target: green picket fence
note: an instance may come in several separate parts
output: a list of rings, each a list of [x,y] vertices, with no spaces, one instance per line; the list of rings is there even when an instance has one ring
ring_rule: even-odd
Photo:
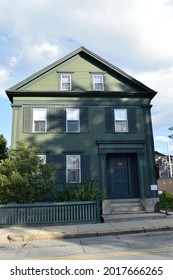
[[[42,203],[34,204],[27,204],[5,205],[0,205],[0,225],[24,224],[51,224],[56,223],[54,224],[75,223],[100,223],[100,199],[99,197],[94,201],[79,202],[61,203],[52,203],[46,204]]]

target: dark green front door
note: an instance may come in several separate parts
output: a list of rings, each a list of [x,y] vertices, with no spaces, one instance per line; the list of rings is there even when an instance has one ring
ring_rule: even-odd
[[[124,155],[116,156],[112,155],[108,157],[108,198],[129,198],[138,197],[139,193],[138,186],[138,181],[137,168],[136,159],[135,155]]]

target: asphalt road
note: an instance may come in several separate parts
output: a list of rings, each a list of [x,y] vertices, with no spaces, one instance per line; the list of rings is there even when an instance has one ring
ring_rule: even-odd
[[[173,231],[163,231],[161,232],[143,233],[113,236],[107,236],[88,238],[72,239],[56,240],[38,241],[18,243],[0,244],[0,259],[3,260],[136,260],[134,259],[143,260],[173,260]]]

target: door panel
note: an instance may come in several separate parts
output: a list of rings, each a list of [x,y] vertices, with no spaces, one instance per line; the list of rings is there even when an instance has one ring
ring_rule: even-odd
[[[108,163],[107,161],[108,170],[107,175],[108,173],[108,198],[123,198],[138,197],[139,193],[138,192],[138,188],[137,179],[138,181],[137,170],[136,157],[132,155],[112,156],[112,155],[108,157]]]
[[[127,165],[127,160],[128,159],[120,157],[122,158],[118,158],[112,159],[112,164],[111,162],[112,168],[112,193],[114,193],[116,195],[122,195],[122,196],[126,195],[126,194],[128,187],[128,182]]]

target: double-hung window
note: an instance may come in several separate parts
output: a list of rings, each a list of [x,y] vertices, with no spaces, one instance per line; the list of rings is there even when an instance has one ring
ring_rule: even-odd
[[[34,108],[33,111],[33,132],[37,132],[39,133],[46,132],[47,130],[47,109],[45,108]]]
[[[80,110],[75,108],[67,108],[66,111],[66,132],[80,132]]]
[[[103,91],[104,89],[104,82],[103,75],[93,75],[93,89],[96,91]]]
[[[46,155],[42,154],[38,154],[39,157],[43,164],[46,164]]]
[[[128,132],[128,122],[127,113],[127,109],[114,109],[114,114],[115,128],[115,132]]]
[[[61,90],[71,90],[71,74],[61,74]]]
[[[81,181],[81,164],[80,155],[66,155],[66,183],[80,183]]]

